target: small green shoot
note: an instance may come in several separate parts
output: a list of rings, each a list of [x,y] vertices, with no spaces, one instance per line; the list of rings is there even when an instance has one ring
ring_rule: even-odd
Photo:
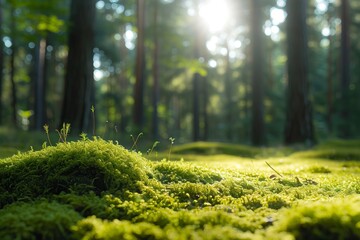
[[[137,144],[139,139],[143,134],[142,132],[137,135],[136,140],[133,135],[130,135],[131,139],[132,137],[133,144],[131,148],[130,147],[130,151],[134,151],[132,150],[136,149]]]
[[[52,145],[49,135],[49,127],[46,123],[43,127],[47,136],[47,139],[50,145],[51,147]]]
[[[84,141],[88,140],[88,138],[86,133],[82,132],[80,135],[82,141]]]
[[[55,131],[57,132],[59,136],[59,140],[64,143],[68,142],[67,141],[67,137],[70,131],[70,124],[68,123],[63,123],[63,125],[61,129],[59,130],[61,131],[57,130]]]
[[[171,157],[170,159],[171,155],[172,147],[174,143],[175,139],[176,138],[170,137],[169,139],[170,143],[170,147],[169,152],[168,159],[170,162]]]
[[[92,116],[93,130],[93,135],[94,137],[96,132],[95,127],[95,108],[93,104],[91,107]]]
[[[158,144],[161,143],[159,141],[155,141],[151,148],[147,151],[147,155],[150,155]]]

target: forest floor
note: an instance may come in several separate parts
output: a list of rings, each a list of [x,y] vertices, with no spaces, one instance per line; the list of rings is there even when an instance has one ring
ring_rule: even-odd
[[[360,140],[349,141],[333,140],[307,150],[297,150],[286,148],[258,148],[229,144],[200,142],[174,146],[169,150],[162,152],[151,151],[143,153],[128,150],[116,143],[99,139],[71,141],[16,154],[16,148],[9,146],[1,147],[0,172],[0,239],[360,239]]]

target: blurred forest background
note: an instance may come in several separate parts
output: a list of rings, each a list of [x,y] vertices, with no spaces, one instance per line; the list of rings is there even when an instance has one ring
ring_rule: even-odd
[[[16,128],[20,131],[42,131],[45,124],[49,126],[50,131],[61,128],[62,123],[71,123],[71,132],[78,135],[83,132],[113,139],[140,133],[150,141],[175,138],[178,143],[201,140],[263,145],[302,143],[310,144],[322,139],[333,138],[354,138],[360,136],[360,41],[360,0],[145,0],[0,0],[0,129]]]

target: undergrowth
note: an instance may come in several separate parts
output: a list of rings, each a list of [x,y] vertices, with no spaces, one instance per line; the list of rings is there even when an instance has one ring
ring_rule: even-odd
[[[360,239],[360,185],[360,163],[353,160],[360,156],[355,148],[350,149],[356,156],[339,163],[332,160],[324,160],[322,155],[317,155],[319,151],[328,151],[325,147],[313,150],[315,153],[304,152],[285,157],[275,157],[264,160],[259,157],[263,149],[208,144],[203,150],[199,144],[188,153],[209,155],[192,161],[186,161],[186,153],[180,147],[172,146],[171,157],[180,152],[185,156],[185,161],[175,161],[171,159],[164,159],[160,161],[150,161],[140,153],[128,150],[118,144],[98,138],[75,141],[66,141],[63,134],[63,141],[53,146],[45,146],[42,150],[19,153],[11,157],[0,160],[0,239],[7,239]],[[316,161],[309,158],[319,157]],[[234,158],[237,153],[240,157]]]

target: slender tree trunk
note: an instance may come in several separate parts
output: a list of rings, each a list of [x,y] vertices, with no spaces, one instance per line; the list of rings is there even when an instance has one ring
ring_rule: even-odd
[[[200,94],[201,96],[201,76],[199,73],[195,73],[193,77],[193,141],[199,141],[201,138],[200,127],[201,129],[200,122],[200,110],[201,102],[200,104],[201,99]],[[195,43],[193,53],[194,51],[194,56],[196,60],[199,60],[201,56],[202,42],[202,29],[199,12],[199,2],[195,0],[196,11],[195,26],[194,24],[195,30],[194,28],[195,34]]]
[[[92,116],[91,115],[91,108],[94,103],[94,89],[93,66],[94,27],[95,9],[95,0],[72,0],[70,14],[69,47],[67,67],[65,82],[64,96],[61,121],[60,126],[63,123],[70,123],[72,129],[76,132],[89,131],[92,127],[90,124]]]
[[[227,53],[225,57],[225,74],[224,78],[225,86],[225,112],[226,132],[225,130],[227,140],[231,141],[233,138],[234,121],[233,120],[234,116],[233,115],[233,90],[232,92],[233,87],[231,81],[231,74],[232,68],[231,70],[230,56],[229,45],[228,41],[226,41],[226,45]]]
[[[119,108],[118,110],[120,114],[120,125],[118,130],[122,133],[126,133],[126,128],[128,125],[131,114],[131,111],[129,112],[126,105],[125,100],[125,99],[127,95],[128,84],[128,80],[126,76],[126,62],[125,60],[128,54],[128,50],[126,46],[125,38],[123,36],[120,41],[120,56],[123,60],[121,68],[122,68],[122,71],[120,72],[119,79],[120,90],[119,95],[120,95],[119,104],[118,103]],[[126,30],[124,25],[120,26],[120,31],[122,36],[125,34]]]
[[[153,42],[154,40],[153,59],[153,99],[152,106],[153,104],[152,121],[152,127],[153,137],[156,141],[159,137],[159,132],[158,127],[159,123],[158,116],[158,110],[159,88],[159,65],[158,60],[159,56],[159,49],[158,28],[158,0],[154,0],[154,16],[153,14],[154,20],[153,18],[154,26],[154,37]]]
[[[287,103],[285,134],[285,144],[304,143],[312,144],[314,141],[313,124],[312,120],[311,105],[309,98],[308,65],[307,46],[308,42],[307,37],[306,12],[307,6],[307,0],[298,0],[294,1],[287,1],[287,10],[288,14],[287,19],[287,30],[288,76]]]
[[[333,129],[333,120],[332,122],[333,116],[333,53],[332,55],[333,48],[332,50],[333,42],[333,36],[331,35],[330,34],[328,38],[329,42],[328,52],[327,59],[327,123],[328,131],[331,133]]]
[[[251,63],[252,71],[252,135],[252,144],[258,146],[265,145],[265,135],[264,112],[263,100],[264,98],[264,60],[263,43],[263,39],[264,35],[263,30],[261,0],[251,0],[252,15],[251,24],[251,47],[252,65]]]
[[[45,70],[46,52],[47,42],[45,38],[43,38],[39,41],[37,57],[36,76],[37,74],[35,81],[35,112],[34,110],[35,118],[35,129],[40,131],[45,123]]]
[[[350,74],[350,53],[349,20],[349,11],[350,7],[349,4],[349,0],[341,0],[341,62],[340,60],[341,68],[341,76],[340,74],[341,80],[341,109],[340,113],[341,119],[341,123],[340,136],[343,138],[349,138],[351,129],[350,128],[350,124],[349,120],[350,116],[350,105],[349,96]]]
[[[199,141],[200,139],[200,93],[199,95],[200,87],[200,81],[201,77],[199,73],[195,73],[193,79],[193,140],[195,141]]]
[[[137,34],[136,57],[136,61],[135,72],[136,80],[134,88],[134,113],[133,120],[136,127],[141,131],[143,127],[144,117],[144,95],[145,73],[145,54],[144,37],[145,27],[144,29],[145,19],[145,0],[137,0]]]
[[[205,78],[203,78],[202,85],[203,94],[202,109],[203,127],[203,135],[202,139],[205,141],[208,140],[209,134],[209,127],[208,108],[208,90],[208,86],[207,82]]]
[[[17,102],[15,76],[15,58],[17,50],[15,39],[15,34],[16,30],[15,23],[15,8],[12,4],[11,9],[11,22],[10,26],[12,34],[12,43],[11,47],[10,64],[10,74],[11,94],[11,108],[12,110],[11,119],[14,126],[17,127]]]
[[[3,120],[3,106],[4,108],[3,101],[3,91],[4,67],[4,45],[2,40],[3,38],[3,0],[0,0],[0,125],[2,125],[4,121]]]

